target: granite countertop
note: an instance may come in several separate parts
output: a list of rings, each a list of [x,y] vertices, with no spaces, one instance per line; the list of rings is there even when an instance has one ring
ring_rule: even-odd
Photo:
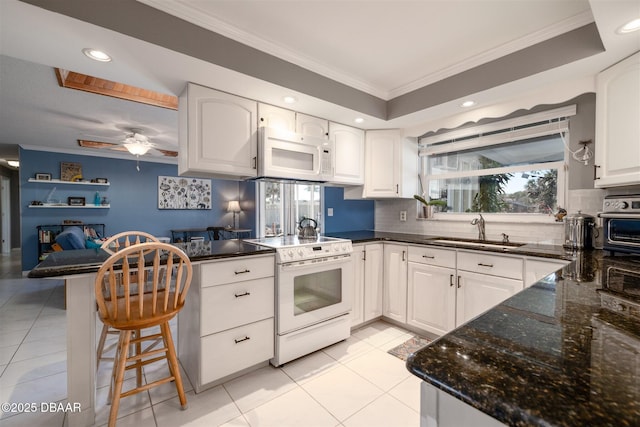
[[[514,246],[510,246],[505,249],[489,246],[474,246],[482,242],[478,240],[459,238],[461,239],[442,236],[400,233],[376,231],[372,230],[359,230],[346,232],[326,233],[326,236],[349,239],[354,243],[363,243],[381,241],[388,241],[400,243],[415,244],[425,244],[457,249],[480,250],[490,252],[510,254],[525,256],[533,256],[569,260],[573,260],[576,253],[559,245],[555,245],[531,243]],[[436,241],[441,239],[452,240],[458,240],[458,243],[452,242],[443,243]],[[486,241],[483,243],[492,243],[498,245],[503,242]],[[473,247],[464,243],[469,242],[474,244]]]
[[[411,356],[406,367],[416,376],[505,424],[518,426],[640,426],[640,273],[640,256],[604,257],[602,251],[592,250],[575,254],[573,263],[433,342]]]
[[[100,266],[111,254],[101,249],[85,249],[54,252],[49,255],[29,272],[28,277],[33,278],[55,277],[96,272]],[[198,241],[186,243],[177,243],[173,245],[182,249],[189,257],[192,262],[211,260],[242,256],[275,253],[273,249],[253,244],[237,239],[230,240]]]

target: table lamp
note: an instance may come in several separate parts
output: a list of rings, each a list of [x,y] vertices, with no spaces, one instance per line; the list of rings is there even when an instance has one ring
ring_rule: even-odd
[[[239,201],[235,200],[228,202],[228,207],[227,211],[229,212],[233,212],[233,227],[235,230],[236,226],[236,214],[241,212],[241,207],[240,209]]]

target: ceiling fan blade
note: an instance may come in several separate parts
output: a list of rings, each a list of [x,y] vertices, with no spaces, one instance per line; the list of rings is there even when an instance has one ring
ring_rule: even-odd
[[[178,152],[170,150],[166,150],[157,148],[154,149],[160,152],[165,156],[170,157],[176,157],[178,156]]]

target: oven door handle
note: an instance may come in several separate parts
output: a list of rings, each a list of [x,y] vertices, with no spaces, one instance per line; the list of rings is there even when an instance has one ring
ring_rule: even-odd
[[[344,255],[336,256],[329,259],[318,258],[316,259],[308,260],[286,263],[281,264],[280,267],[281,269],[294,270],[292,269],[303,268],[321,266],[327,266],[346,263],[350,262],[351,254],[346,254]]]
[[[598,217],[603,218],[610,218],[617,219],[615,218],[628,219],[640,219],[640,213],[598,213]]]

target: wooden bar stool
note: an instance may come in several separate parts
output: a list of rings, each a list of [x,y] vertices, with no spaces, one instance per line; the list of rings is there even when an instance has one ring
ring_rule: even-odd
[[[101,248],[110,253],[114,253],[121,249],[137,244],[148,242],[159,242],[159,239],[148,233],[140,231],[125,231],[110,237],[102,243]],[[108,325],[103,325],[97,348],[97,355],[96,359],[98,368],[101,360],[111,360],[112,358],[105,357],[103,356],[106,339],[109,334],[119,334],[119,331],[109,329]],[[131,278],[135,281],[135,277]]]
[[[99,316],[102,322],[109,327],[119,331],[119,340],[116,352],[109,397],[111,403],[109,427],[115,426],[119,405],[122,398],[174,380],[182,408],[186,409],[187,404],[169,322],[182,309],[192,278],[192,268],[190,260],[182,250],[170,244],[155,242],[148,242],[134,245],[120,250],[109,257],[98,270],[95,283],[95,290]],[[142,367],[166,358],[170,372],[169,376],[146,385],[142,384]],[[121,391],[125,373],[129,369],[135,369],[137,373],[137,386],[131,390]],[[141,342],[162,338],[163,347],[142,350]],[[160,326],[160,332],[153,331],[148,335],[144,335],[145,329]],[[132,346],[136,350],[130,356]],[[133,276],[136,280],[132,281],[132,273],[138,273]]]

